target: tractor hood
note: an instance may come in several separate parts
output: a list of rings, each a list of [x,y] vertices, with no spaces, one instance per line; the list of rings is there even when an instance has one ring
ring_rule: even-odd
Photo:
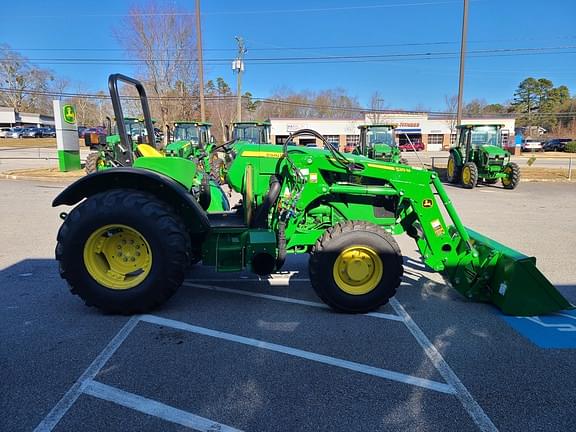
[[[388,154],[392,153],[392,148],[389,144],[381,143],[374,143],[373,146],[374,152],[378,154]]]
[[[489,145],[482,145],[481,148],[482,152],[486,153],[490,158],[494,158],[501,157],[501,158],[506,157],[510,155],[507,151],[497,146]]]

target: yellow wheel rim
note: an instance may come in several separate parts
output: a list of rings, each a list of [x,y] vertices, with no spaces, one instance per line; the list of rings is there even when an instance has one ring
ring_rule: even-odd
[[[449,177],[452,178],[454,175],[454,160],[450,158],[448,161],[447,172]]]
[[[467,166],[463,168],[462,175],[462,179],[464,184],[469,184],[471,180],[471,175],[470,168]]]
[[[144,281],[150,272],[152,261],[151,249],[145,238],[136,230],[127,226],[114,224],[101,227],[92,233],[85,244],[83,254],[84,263],[88,272],[95,281],[106,287],[117,290],[124,290],[132,288]]]
[[[354,295],[363,295],[368,293],[375,289],[382,277],[383,273],[383,263],[376,251],[366,246],[352,246],[342,251],[337,258],[333,266],[333,276],[336,283],[340,289],[349,294]]]
[[[504,173],[508,174],[507,175],[507,177],[502,178],[502,182],[504,186],[509,186],[512,182],[512,168],[508,166],[504,169]]]

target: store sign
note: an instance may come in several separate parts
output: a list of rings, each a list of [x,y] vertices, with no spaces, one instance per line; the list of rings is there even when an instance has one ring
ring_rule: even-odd
[[[295,124],[287,124],[286,129],[287,132],[291,133],[301,129],[308,129],[310,128],[309,125],[305,124],[297,124],[293,123]]]
[[[75,124],[76,122],[76,111],[74,106],[70,105],[64,105],[62,109],[63,111],[63,119],[66,123],[71,124]]]

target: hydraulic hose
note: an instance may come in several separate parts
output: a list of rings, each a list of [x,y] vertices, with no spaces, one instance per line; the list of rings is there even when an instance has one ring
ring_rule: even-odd
[[[270,210],[272,206],[276,201],[280,193],[281,187],[281,182],[277,176],[271,176],[270,181],[270,185],[269,190],[262,204],[258,208],[257,212],[251,223],[251,228],[267,228],[267,217]]]

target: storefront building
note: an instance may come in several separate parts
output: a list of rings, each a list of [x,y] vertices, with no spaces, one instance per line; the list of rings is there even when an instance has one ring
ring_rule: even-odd
[[[338,145],[341,150],[347,145],[353,145],[359,142],[359,131],[358,126],[365,124],[387,124],[394,125],[398,144],[402,144],[409,141],[423,143],[426,150],[431,151],[448,150],[456,141],[456,122],[454,117],[440,114],[414,113],[403,113],[367,114],[362,118],[337,120],[317,119],[271,118],[271,143],[282,144],[291,132],[301,129],[313,129],[323,135],[327,141]],[[463,124],[503,124],[502,132],[504,140],[504,145],[513,145],[514,141],[515,118],[503,115],[498,117],[482,118],[465,117],[462,121]],[[300,145],[322,145],[313,136],[296,139]]]

